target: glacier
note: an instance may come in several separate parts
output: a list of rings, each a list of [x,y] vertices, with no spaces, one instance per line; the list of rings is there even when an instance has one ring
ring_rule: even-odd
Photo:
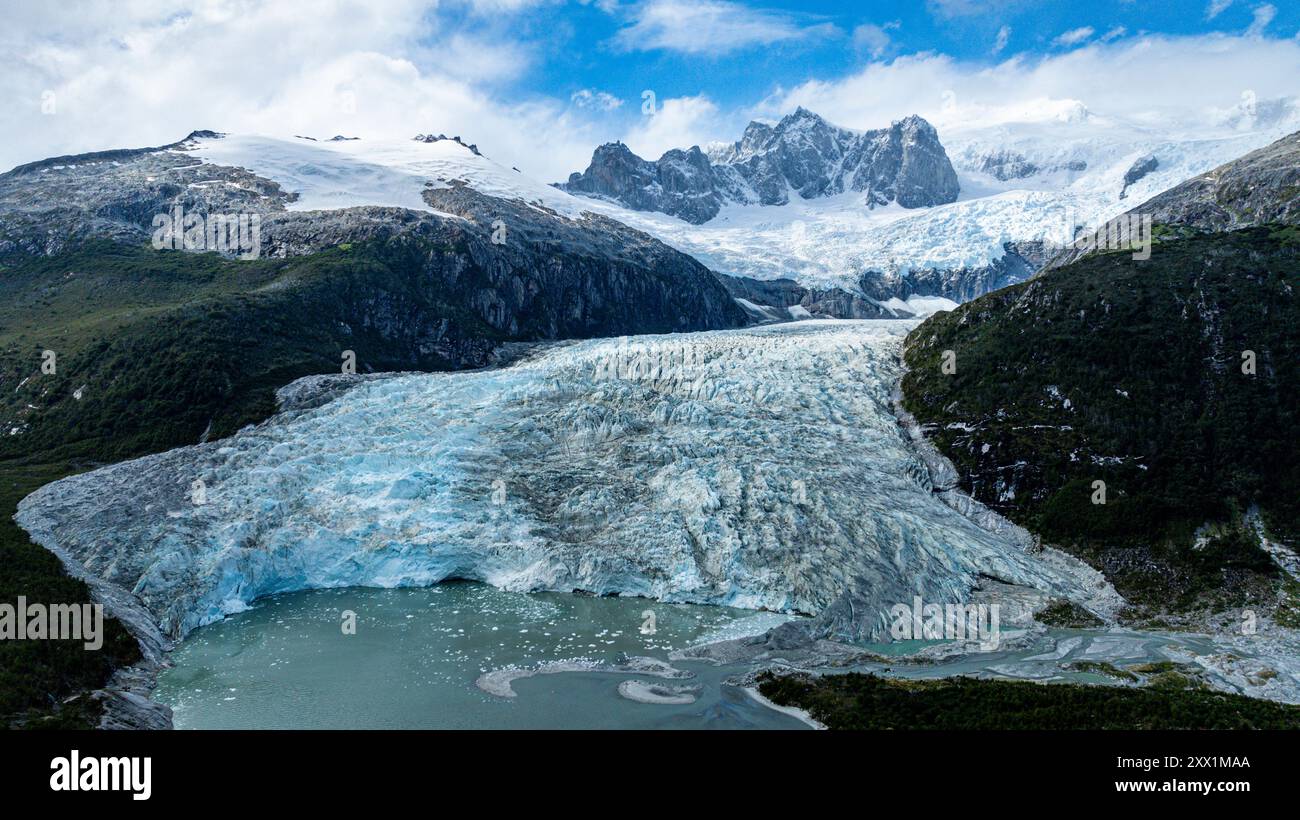
[[[901,374],[900,344],[915,322],[819,320],[727,331],[590,340],[535,348],[509,367],[452,373],[310,376],[280,390],[281,412],[230,437],[116,464],[48,484],[21,501],[15,520],[77,571],[133,593],[172,638],[246,608],[260,596],[309,588],[426,586],[447,579],[475,579],[512,591],[586,591],[824,616],[822,634],[845,640],[887,640],[887,609],[916,595],[937,603],[963,601],[990,579],[1087,604],[1086,573],[1026,548],[1012,534],[960,512],[901,422],[890,397]]]

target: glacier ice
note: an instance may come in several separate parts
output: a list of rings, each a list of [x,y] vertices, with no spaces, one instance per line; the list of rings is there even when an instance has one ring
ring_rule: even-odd
[[[1072,572],[1027,552],[1006,534],[985,529],[939,498],[929,469],[895,416],[890,396],[901,372],[899,349],[912,321],[807,321],[745,330],[595,340],[555,345],[501,370],[359,378],[332,398],[289,403],[277,416],[228,438],[121,463],[46,485],[22,501],[16,518],[37,541],[80,563],[87,573],[132,591],[172,637],[246,607],[258,596],[304,588],[425,585],[449,578],[475,579],[512,590],[573,590],[806,613],[830,612],[826,633],[846,639],[884,639],[887,609],[916,595],[937,603],[962,601],[984,576],[1072,598],[1086,596]],[[300,380],[285,395],[307,392]]]

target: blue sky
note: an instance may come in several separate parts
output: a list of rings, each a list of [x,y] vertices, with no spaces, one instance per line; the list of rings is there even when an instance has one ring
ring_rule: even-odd
[[[750,118],[776,118],[801,104],[848,128],[872,129],[912,113],[927,117],[940,129],[1056,116],[1081,106],[1104,116],[1166,129],[1242,127],[1235,110],[1246,100],[1300,99],[1300,4],[1290,0],[1098,0],[1081,4],[1047,0],[914,0],[903,2],[752,3],[735,0],[285,0],[6,0],[6,25],[0,29],[0,160],[0,169],[56,154],[171,142],[198,128],[247,133],[401,137],[430,132],[462,135],[494,158],[550,181],[585,167],[595,145],[618,138],[649,158],[673,147],[736,139]],[[643,91],[655,92],[655,116],[642,113]]]
[[[538,64],[525,75],[512,79],[515,92],[566,98],[587,88],[639,106],[642,90],[653,89],[659,97],[706,95],[723,107],[746,105],[780,87],[848,74],[868,63],[920,52],[941,53],[963,61],[992,64],[1013,56],[1052,55],[1092,43],[1139,37],[1147,34],[1194,35],[1216,32],[1243,33],[1268,19],[1261,31],[1295,35],[1300,28],[1300,4],[1179,0],[1103,0],[1089,3],[975,0],[859,2],[746,3],[717,0],[655,0],[639,3],[607,4],[541,4],[525,15],[510,15],[514,39],[527,44]],[[471,30],[497,32],[499,21],[462,10],[457,21]]]

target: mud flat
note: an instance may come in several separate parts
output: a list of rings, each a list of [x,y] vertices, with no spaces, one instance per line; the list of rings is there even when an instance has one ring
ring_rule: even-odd
[[[620,696],[639,703],[662,705],[682,705],[695,703],[703,688],[698,686],[672,686],[638,680],[627,680],[619,683],[618,692]]]

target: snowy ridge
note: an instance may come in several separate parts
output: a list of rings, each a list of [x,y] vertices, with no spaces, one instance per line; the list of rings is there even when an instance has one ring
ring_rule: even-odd
[[[488,159],[451,140],[427,143],[407,139],[326,141],[250,136],[201,139],[193,153],[208,162],[245,168],[299,195],[289,208],[299,210],[388,205],[431,211],[420,195],[426,185],[448,186],[458,179],[485,194],[523,201],[575,219],[589,211],[605,215],[660,239],[720,273],[766,280],[787,277],[809,288],[840,288],[856,294],[863,273],[874,272],[887,281],[917,270],[975,270],[1003,258],[1007,242],[1043,241],[1064,245],[1080,227],[1097,226],[1178,183],[1271,142],[1298,124],[1292,119],[1262,122],[1251,131],[1235,121],[1197,134],[1170,136],[1071,109],[1070,116],[1043,122],[1011,123],[988,128],[958,127],[940,134],[957,168],[961,191],[959,201],[928,208],[903,208],[894,203],[871,208],[863,191],[806,199],[792,195],[784,205],[725,204],[716,217],[698,226],[666,214],[633,210],[597,197],[576,197]],[[985,170],[988,157],[1020,157],[1032,173],[1004,180]],[[1126,185],[1125,176],[1145,158],[1154,158],[1157,166]]]
[[[985,132],[964,132],[949,140],[962,191],[958,202],[921,209],[907,209],[892,205],[869,209],[863,195],[851,193],[775,206],[728,206],[704,225],[691,225],[667,215],[630,211],[605,201],[593,201],[590,208],[638,228],[691,255],[715,271],[760,279],[789,277],[808,287],[836,287],[855,292],[862,273],[873,270],[889,278],[922,269],[958,270],[979,268],[1005,256],[1004,243],[1042,241],[1061,246],[1074,238],[1076,229],[1100,225],[1180,182],[1270,143],[1292,125],[1212,139],[1162,140],[1158,136],[1136,131],[1105,132],[1061,123],[1058,128],[1000,128]],[[1015,151],[1048,171],[1002,181],[977,169],[981,158],[1001,150]],[[1126,188],[1123,178],[1138,159],[1154,156],[1160,166]],[[1069,171],[1070,163],[1087,165],[1083,171]]]
[[[452,140],[425,142],[412,139],[315,141],[306,139],[248,135],[231,135],[213,139],[199,139],[192,153],[208,163],[241,167],[279,183],[283,189],[298,194],[297,200],[288,206],[290,210],[324,210],[363,206],[390,206],[434,212],[420,195],[426,186],[447,187],[458,180],[487,195],[541,204],[570,218],[579,218],[587,204],[495,162]]]

